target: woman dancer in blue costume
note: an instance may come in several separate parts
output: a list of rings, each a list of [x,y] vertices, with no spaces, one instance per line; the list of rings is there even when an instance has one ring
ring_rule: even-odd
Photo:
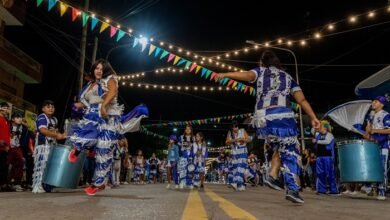
[[[186,125],[185,130],[183,135],[181,135],[179,140],[180,152],[181,153],[179,162],[178,166],[179,180],[179,185],[180,189],[183,189],[185,185],[186,186],[191,189],[193,189],[193,173],[195,166],[193,163],[194,156],[193,151],[193,145],[195,141],[195,136],[194,138],[192,126],[188,125]]]
[[[312,125],[315,129],[319,129],[320,123],[298,84],[294,81],[292,77],[282,69],[279,58],[270,49],[263,52],[260,62],[260,67],[248,71],[240,72],[220,73],[216,75],[214,79],[218,81],[226,77],[232,79],[256,83],[257,95],[254,118],[252,123],[257,129],[258,137],[266,140],[273,148],[279,152],[282,164],[284,168],[284,179],[287,186],[287,190],[285,198],[295,203],[305,203],[299,194],[299,186],[297,182],[299,166],[298,164],[299,144],[297,137],[298,133],[294,112],[290,108],[290,95],[292,95],[297,102],[308,115]],[[279,188],[278,184],[275,184],[277,176],[270,176],[266,183],[273,188]]]
[[[123,106],[119,105],[117,101],[118,89],[118,82],[116,74],[107,60],[99,59],[91,66],[91,80],[82,90],[79,98],[80,102],[74,104],[75,111],[84,111],[83,118],[74,129],[74,133],[70,138],[74,147],[70,153],[68,158],[71,163],[76,162],[81,151],[87,148],[94,148],[96,152],[96,164],[94,180],[91,186],[84,190],[89,195],[95,195],[97,191],[104,189],[105,183],[112,165],[113,157],[113,149],[118,143],[118,139],[122,133],[136,131],[142,117],[147,117],[148,113],[146,106],[142,105],[138,106],[132,111],[124,116],[121,116],[123,110]]]

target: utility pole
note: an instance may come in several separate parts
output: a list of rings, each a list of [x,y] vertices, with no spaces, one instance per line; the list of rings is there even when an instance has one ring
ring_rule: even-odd
[[[83,85],[84,69],[85,64],[86,48],[87,40],[87,36],[88,22],[83,28],[82,32],[82,36],[80,46],[80,58],[79,77],[79,85],[77,89],[78,93],[80,91]],[[89,0],[85,0],[84,3],[84,10],[87,11],[89,10]]]
[[[92,64],[94,64],[96,60],[96,56],[98,47],[98,37],[95,37],[94,40],[94,45],[92,55]]]

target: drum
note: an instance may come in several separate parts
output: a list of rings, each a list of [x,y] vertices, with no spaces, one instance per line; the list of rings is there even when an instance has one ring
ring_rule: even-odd
[[[381,163],[380,148],[376,143],[370,141],[364,140],[351,140],[337,143],[338,147],[338,157],[340,173],[340,182],[344,183],[361,182],[373,183],[374,182],[382,182],[384,179],[384,169]]]
[[[81,152],[78,157],[77,163],[71,163],[68,161],[68,157],[71,147],[66,145],[52,145],[50,151],[46,167],[43,178],[43,183],[58,187],[67,188],[76,188],[79,182],[79,178],[83,167],[85,158],[86,156],[84,152]]]

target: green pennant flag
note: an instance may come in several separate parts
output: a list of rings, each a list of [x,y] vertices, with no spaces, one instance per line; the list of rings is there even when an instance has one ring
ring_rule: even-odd
[[[89,15],[87,13],[83,12],[82,13],[82,26],[84,27],[86,25],[89,18]]]
[[[124,36],[126,32],[123,31],[119,29],[118,32],[116,40],[117,42]]]
[[[222,80],[222,82],[223,80],[222,85],[226,85],[229,80],[229,78],[225,78]]]
[[[177,63],[177,66],[179,66],[185,62],[187,62],[187,60],[183,58]]]
[[[164,50],[160,57],[160,59],[162,59],[168,55],[170,53],[168,51]]]
[[[208,79],[212,72],[211,70],[208,70],[206,74],[206,79]]]
[[[38,7],[42,4],[43,0],[37,0],[37,7]]]
[[[190,66],[192,63],[193,62],[187,61],[186,66],[185,64],[185,69],[188,70]]]

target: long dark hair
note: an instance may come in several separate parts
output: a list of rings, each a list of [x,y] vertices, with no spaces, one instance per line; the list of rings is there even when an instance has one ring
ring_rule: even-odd
[[[281,63],[279,59],[276,55],[272,50],[266,49],[262,54],[260,61],[260,65],[265,67],[268,68],[271,66],[274,66],[280,69],[282,69]]]
[[[95,63],[91,66],[90,73],[90,77],[91,79],[95,79],[95,76],[94,71],[99,63],[100,64],[103,66],[103,73],[102,78],[106,78],[108,76],[116,73],[113,69],[111,65],[107,60],[103,59],[99,59],[95,61]]]

